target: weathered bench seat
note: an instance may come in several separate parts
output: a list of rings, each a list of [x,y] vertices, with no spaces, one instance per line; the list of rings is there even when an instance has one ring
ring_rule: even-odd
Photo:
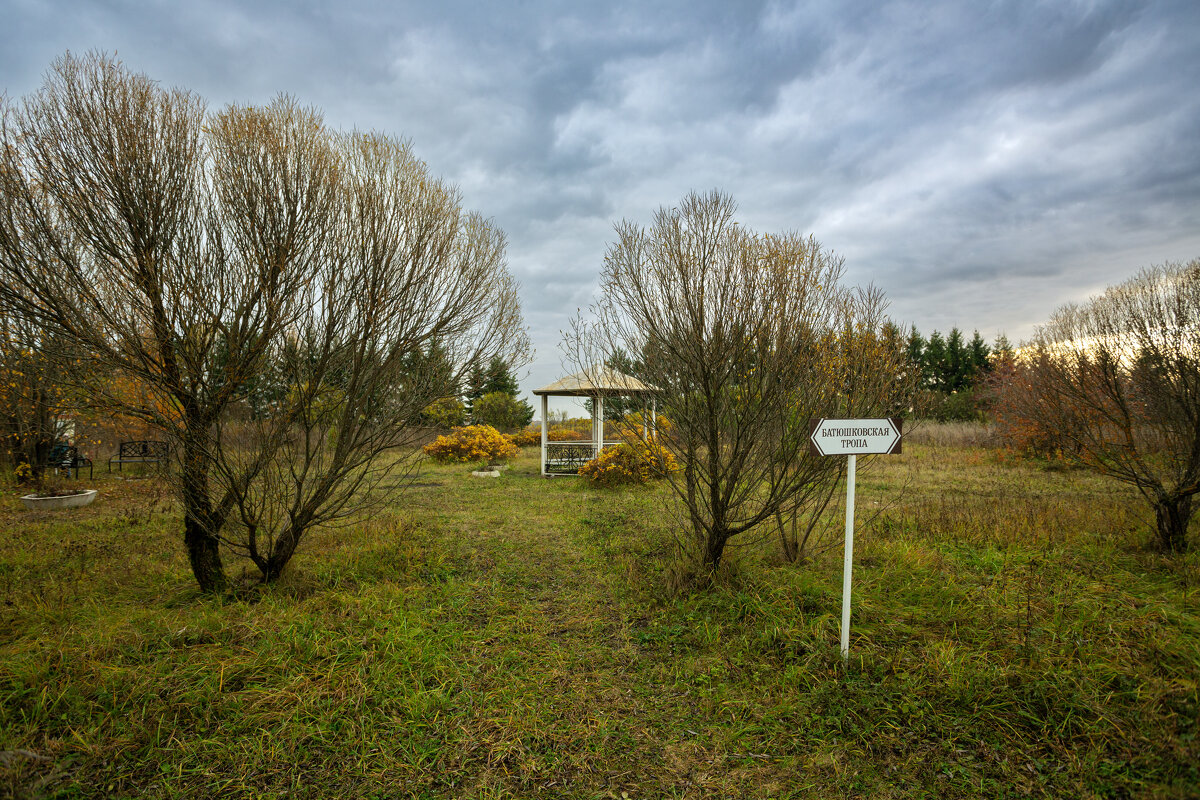
[[[116,463],[120,472],[124,463],[134,463],[164,465],[169,464],[170,450],[167,442],[147,440],[120,442],[118,454],[108,460],[108,469],[111,473],[112,464]]]

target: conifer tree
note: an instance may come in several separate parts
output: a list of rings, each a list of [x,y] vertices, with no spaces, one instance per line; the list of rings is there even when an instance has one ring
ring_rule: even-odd
[[[508,364],[501,358],[493,358],[489,363],[485,373],[482,394],[501,393],[516,397],[519,393],[519,383],[511,371]]]
[[[971,377],[972,382],[980,373],[989,371],[989,359],[991,352],[978,330],[975,330],[972,339],[968,345],[969,360],[971,365],[972,373]]]
[[[946,361],[942,380],[943,390],[947,392],[955,392],[969,384],[969,371],[968,356],[965,348],[961,331],[956,326],[951,329],[946,342]]]
[[[940,391],[947,391],[942,377],[945,373],[947,356],[945,339],[940,332],[935,329],[930,336],[925,348],[923,359],[924,368],[923,370],[924,384],[929,388]]]

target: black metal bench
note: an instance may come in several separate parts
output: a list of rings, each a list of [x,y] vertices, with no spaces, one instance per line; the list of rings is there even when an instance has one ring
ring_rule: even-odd
[[[52,448],[44,468],[59,471],[65,471],[69,478],[73,469],[75,473],[74,477],[78,480],[80,467],[87,466],[89,470],[89,479],[93,474],[93,464],[92,459],[79,455],[77,447],[63,444],[59,444]]]
[[[118,454],[108,460],[108,469],[110,473],[113,462],[117,465],[120,472],[124,463],[154,464],[159,465],[169,464],[170,449],[167,442],[148,440],[120,442]]]

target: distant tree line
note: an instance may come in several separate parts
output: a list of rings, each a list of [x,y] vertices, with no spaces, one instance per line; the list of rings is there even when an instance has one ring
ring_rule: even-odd
[[[907,346],[908,361],[917,372],[919,390],[915,415],[935,418],[943,421],[979,419],[983,416],[978,388],[992,367],[994,357],[1003,353],[1010,353],[1012,349],[1006,337],[1000,335],[990,347],[978,331],[974,331],[970,340],[955,326],[945,335],[935,329],[927,339],[914,326],[908,335]]]

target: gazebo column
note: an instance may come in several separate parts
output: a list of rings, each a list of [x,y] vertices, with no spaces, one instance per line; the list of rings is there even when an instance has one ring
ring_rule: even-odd
[[[548,425],[548,395],[543,394],[541,397],[541,473],[543,477],[547,475],[546,467],[547,455]]]
[[[598,393],[593,404],[593,435],[595,447],[595,457],[598,457],[604,445],[604,422],[603,395]]]

